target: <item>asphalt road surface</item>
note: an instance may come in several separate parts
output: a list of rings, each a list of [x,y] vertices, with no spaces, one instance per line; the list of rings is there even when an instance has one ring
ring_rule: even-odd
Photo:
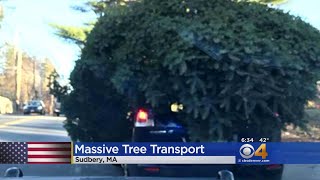
[[[28,116],[6,115],[0,115],[0,141],[41,141],[47,142],[56,141],[54,142],[63,141],[70,141],[67,132],[64,130],[63,125],[64,117],[41,116],[33,115]],[[109,165],[14,165],[21,168],[26,176],[114,176],[122,176],[123,174],[122,169]],[[283,180],[320,180],[320,165],[286,165],[284,171]],[[0,176],[8,167],[12,167],[13,165],[0,165]],[[159,178],[151,178],[154,179],[161,179]]]

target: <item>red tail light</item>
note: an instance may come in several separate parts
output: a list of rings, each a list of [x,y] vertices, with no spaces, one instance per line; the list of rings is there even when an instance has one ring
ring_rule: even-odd
[[[150,172],[159,172],[160,170],[160,168],[156,167],[148,167],[144,168],[145,171]]]
[[[144,110],[139,110],[136,116],[136,122],[143,123],[147,122],[148,120],[148,113]]]
[[[136,112],[135,121],[135,127],[153,127],[155,125],[153,117],[152,111],[148,109],[139,109],[137,113]]]

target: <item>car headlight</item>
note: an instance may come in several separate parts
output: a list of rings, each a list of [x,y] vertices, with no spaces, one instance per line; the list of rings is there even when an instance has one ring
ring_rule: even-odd
[[[40,106],[36,109],[41,110],[42,110],[42,106]]]
[[[29,107],[25,106],[24,105],[23,110],[25,110]]]

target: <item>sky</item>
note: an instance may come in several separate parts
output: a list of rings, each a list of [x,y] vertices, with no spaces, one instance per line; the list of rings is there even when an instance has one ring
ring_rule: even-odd
[[[288,2],[280,6],[280,9],[282,9],[287,12],[294,15],[299,16],[305,21],[309,23],[320,30],[320,18],[319,14],[320,0],[288,0]]]
[[[40,58],[49,58],[56,67],[58,71],[64,78],[68,78],[70,73],[73,69],[75,60],[77,60],[80,53],[79,48],[76,46],[68,43],[56,36],[53,29],[48,25],[51,23],[56,23],[68,25],[81,25],[84,23],[95,19],[94,13],[81,13],[69,8],[73,5],[78,4],[82,4],[84,0],[4,0],[3,4],[5,16],[0,31],[0,44],[4,42],[13,42],[14,37],[19,37],[19,45],[22,50],[32,56],[36,56]],[[292,14],[301,16],[306,21],[310,23],[316,28],[320,29],[320,19],[318,7],[320,7],[320,0],[288,0],[288,3],[280,6],[280,8],[290,12]],[[19,36],[14,35],[19,34]]]
[[[64,78],[68,78],[70,73],[74,67],[74,63],[78,58],[80,51],[78,47],[65,41],[54,34],[54,29],[48,25],[51,23],[56,23],[64,25],[71,25],[80,26],[84,23],[94,20],[95,16],[93,12],[89,13],[82,13],[71,9],[71,5],[81,4],[85,1],[77,0],[5,0],[2,4],[4,7],[4,18],[1,23],[0,36],[0,44],[7,42],[11,43],[14,42],[18,42],[18,47],[31,56],[35,56],[41,59],[49,58],[55,66],[58,71]]]

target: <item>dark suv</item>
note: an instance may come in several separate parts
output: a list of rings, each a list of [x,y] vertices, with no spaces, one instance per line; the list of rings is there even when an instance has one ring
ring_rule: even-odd
[[[176,176],[183,177],[215,177],[220,170],[229,170],[235,173],[236,176],[239,175],[247,177],[248,175],[253,176],[261,175],[261,179],[280,180],[282,175],[283,165],[254,166],[219,165],[175,165],[139,164],[135,165],[123,165],[126,173],[130,176],[168,176],[172,177]],[[178,121],[177,113],[173,112],[162,114],[156,114],[149,108],[141,108],[136,110],[131,114],[130,119],[132,123],[132,142],[188,142],[189,139],[187,131],[184,125]]]
[[[187,131],[184,125],[177,120],[176,113],[173,112],[164,114],[158,114],[154,113],[151,109],[144,109],[142,108],[137,110],[133,113],[131,117],[132,123],[132,141],[135,142],[188,142],[189,140]],[[216,177],[219,171],[224,170],[229,170],[233,167],[230,165],[191,165],[171,164],[167,165],[161,164],[162,165],[154,164],[138,164],[136,165],[125,165],[125,170],[127,175],[134,176],[155,176],[178,177]]]

